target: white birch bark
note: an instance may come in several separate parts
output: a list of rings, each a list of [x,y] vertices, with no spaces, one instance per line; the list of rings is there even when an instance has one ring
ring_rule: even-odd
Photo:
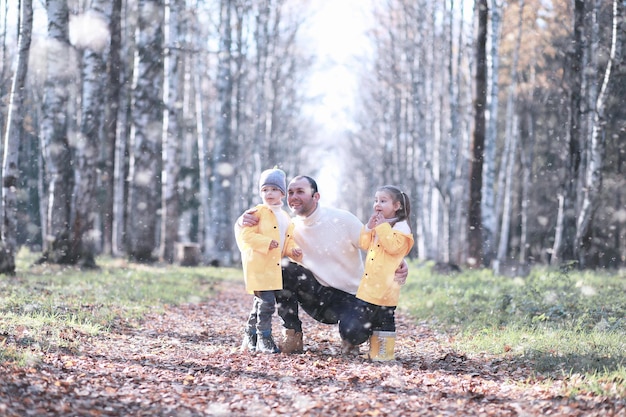
[[[254,83],[255,95],[254,120],[254,147],[256,155],[253,160],[260,164],[253,167],[255,173],[259,173],[264,170],[276,164],[276,161],[272,161],[273,155],[270,154],[270,141],[267,136],[268,128],[268,115],[267,104],[269,99],[268,94],[268,77],[267,77],[269,61],[269,46],[270,40],[269,25],[271,0],[258,1],[255,19],[255,33],[254,31],[256,49],[255,72],[256,79]]]
[[[164,70],[163,101],[164,105],[163,118],[162,159],[163,159],[161,201],[161,226],[160,259],[171,264],[174,260],[174,251],[178,233],[179,201],[178,183],[180,168],[179,154],[180,154],[179,144],[182,140],[182,133],[180,129],[179,116],[182,105],[181,77],[182,73],[181,57],[182,53],[181,42],[182,1],[178,0],[165,0],[164,55]]]
[[[71,232],[72,247],[75,248],[77,261],[83,266],[95,267],[95,249],[100,237],[100,230],[96,229],[95,219],[97,215],[96,194],[98,188],[98,165],[100,154],[100,144],[104,143],[102,125],[102,101],[105,91],[105,80],[101,75],[107,72],[104,56],[110,40],[108,29],[110,14],[109,2],[105,0],[94,0],[89,10],[80,18],[90,25],[94,31],[99,28],[104,31],[98,34],[104,37],[88,44],[78,45],[84,48],[83,53],[81,115],[80,129],[76,144],[75,155],[76,161],[74,199],[74,208],[72,217]]]
[[[504,187],[502,191],[504,204],[503,205],[498,245],[496,257],[497,263],[500,265],[506,262],[507,252],[508,248],[511,222],[511,211],[512,191],[514,180],[513,174],[515,165],[518,139],[518,116],[514,114],[511,122],[514,126],[506,141],[511,143],[507,146],[508,150],[505,154],[505,157],[502,169],[506,171]]]
[[[529,231],[529,214],[532,182],[531,178],[532,174],[532,164],[534,156],[535,135],[534,128],[534,109],[526,109],[525,119],[523,122],[526,126],[526,134],[520,138],[520,157],[522,173],[521,185],[522,189],[520,213],[520,243],[519,262],[524,265],[528,260]],[[531,85],[534,85],[534,72],[531,76]]]
[[[110,45],[107,57],[107,77],[108,83],[106,91],[106,102],[104,112],[103,129],[104,133],[103,168],[102,178],[105,191],[105,202],[102,209],[103,225],[103,253],[110,255],[117,255],[120,248],[115,239],[116,219],[115,197],[116,191],[116,154],[117,142],[124,140],[118,133],[119,109],[120,111],[122,97],[121,93],[122,65],[121,55],[122,43],[121,17],[122,0],[112,0],[109,19],[110,23]],[[123,188],[119,191],[123,193]]]
[[[485,157],[483,169],[482,208],[483,237],[484,241],[483,252],[485,263],[488,266],[495,255],[497,238],[497,218],[495,204],[496,155],[497,135],[498,131],[497,127],[499,102],[499,50],[502,7],[502,2],[497,0],[491,0],[490,56],[489,75],[488,79],[489,87],[487,121],[485,144]]]
[[[218,55],[218,71],[216,83],[219,112],[219,116],[216,122],[215,142],[212,155],[211,192],[210,198],[211,230],[209,234],[211,240],[205,249],[211,262],[226,266],[231,265],[233,260],[234,245],[232,204],[233,200],[233,191],[231,187],[234,183],[235,166],[236,162],[235,156],[236,150],[232,135],[232,95],[233,89],[231,67],[232,58],[231,54],[232,38],[231,28],[232,0],[220,0],[220,45]]]
[[[20,5],[20,24],[18,38],[18,52],[16,56],[16,63],[10,95],[6,131],[4,141],[2,173],[2,208],[1,213],[2,219],[1,224],[0,273],[14,274],[15,270],[15,257],[17,250],[17,191],[19,176],[19,145],[23,131],[22,126],[24,115],[23,105],[24,99],[24,90],[28,68],[28,62],[32,35],[33,19],[33,7],[32,0],[21,0]]]
[[[136,51],[136,40],[138,21],[138,3],[126,4],[126,12],[119,17],[123,19],[120,29],[120,35],[123,41],[120,48],[120,56],[127,58],[127,66],[119,66],[119,104],[115,131],[116,139],[114,145],[113,185],[113,205],[112,209],[113,221],[111,238],[113,255],[119,257],[128,255],[128,241],[129,217],[127,212],[130,192],[129,179],[132,178],[130,162],[132,145],[131,141],[134,130],[132,119],[132,115],[134,87],[137,69]],[[116,37],[111,37],[113,42]]]
[[[511,157],[517,150],[518,125],[515,104],[517,97],[517,90],[518,82],[517,78],[520,49],[522,38],[524,0],[520,0],[518,5],[519,9],[518,27],[510,73],[511,80],[507,90],[505,141],[505,147],[502,157],[501,166],[498,176],[498,193],[496,203],[496,218],[501,220],[500,225],[500,229],[496,235],[498,244],[497,249],[496,258],[499,263],[505,261],[509,238],[511,199],[512,166],[516,161]]]
[[[199,184],[199,192],[200,196],[199,211],[199,227],[200,235],[199,240],[205,248],[213,242],[210,236],[210,217],[209,194],[208,165],[208,149],[203,119],[205,118],[203,106],[203,100],[201,75],[198,70],[194,74],[195,104],[195,116],[198,154]]]
[[[604,125],[606,121],[606,102],[609,84],[611,80],[612,67],[618,53],[617,48],[621,46],[621,41],[618,37],[618,27],[620,20],[624,18],[623,13],[623,8],[617,0],[613,0],[613,18],[610,56],[604,74],[601,88],[595,100],[591,123],[591,134],[582,195],[582,202],[577,219],[577,227],[574,247],[577,252],[577,258],[583,268],[585,263],[583,247],[585,237],[588,233],[594,213],[598,205],[603,181],[603,175],[602,171],[604,164],[606,141],[604,131]],[[600,4],[593,1],[595,17],[594,21],[593,38],[595,45],[589,53],[597,60],[596,54],[597,48],[597,18]]]
[[[160,207],[160,187],[162,120],[163,113],[162,98],[163,73],[162,56],[162,41],[163,5],[161,0],[141,0],[139,4],[139,23],[137,44],[132,113],[131,153],[129,175],[131,179],[128,205],[128,253],[131,259],[144,262],[154,262],[157,248],[157,213]]]
[[[579,175],[581,163],[581,128],[583,116],[581,103],[582,79],[584,64],[584,28],[585,2],[581,0],[574,0],[573,38],[572,45],[573,50],[570,57],[570,64],[567,69],[566,75],[569,79],[570,85],[568,110],[569,114],[569,133],[566,169],[560,194],[563,200],[559,200],[561,215],[557,216],[557,223],[555,227],[555,236],[550,263],[554,265],[573,260],[576,229],[576,205],[578,198]]]
[[[47,236],[44,237],[44,257],[51,262],[70,263],[74,260],[69,258],[69,234],[71,199],[73,184],[73,174],[68,132],[70,114],[68,108],[70,84],[75,70],[71,66],[68,26],[69,12],[66,0],[48,0],[46,4],[48,20],[47,59],[47,75],[44,87],[43,116],[41,127],[42,150],[46,169],[45,178],[48,184],[46,199],[47,203],[46,222]]]

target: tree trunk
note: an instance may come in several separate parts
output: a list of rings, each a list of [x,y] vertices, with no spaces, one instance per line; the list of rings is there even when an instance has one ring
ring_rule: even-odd
[[[474,111],[474,130],[471,148],[470,191],[470,196],[468,218],[468,247],[469,265],[478,267],[483,265],[482,245],[483,247],[481,206],[482,190],[482,173],[484,157],[485,124],[486,88],[486,75],[487,71],[486,60],[486,46],[488,17],[489,13],[487,0],[477,0],[478,18],[478,33],[476,41],[476,63]]]
[[[15,257],[17,250],[16,236],[17,232],[17,192],[19,173],[19,146],[23,132],[22,124],[24,117],[24,111],[23,107],[26,77],[28,72],[28,61],[32,34],[33,18],[33,9],[32,0],[20,0],[20,25],[19,29],[17,63],[10,94],[6,133],[4,143],[2,173],[2,211],[0,253],[0,274],[15,274]]]
[[[509,244],[510,227],[511,219],[511,209],[512,191],[514,179],[513,173],[516,160],[517,143],[518,141],[517,115],[512,115],[512,120],[510,123],[514,126],[506,137],[507,145],[505,148],[504,156],[501,170],[506,171],[504,186],[501,191],[503,195],[503,202],[501,222],[499,237],[498,248],[496,258],[498,264],[502,264],[507,261],[507,252]]]
[[[498,217],[496,213],[495,198],[496,158],[498,113],[499,107],[499,53],[500,31],[502,8],[501,2],[497,0],[491,0],[491,20],[490,51],[491,59],[490,74],[488,78],[489,92],[489,99],[488,103],[489,115],[486,126],[484,170],[483,175],[481,216],[482,220],[484,244],[483,248],[484,262],[488,267],[495,256],[497,237],[497,221]]]
[[[103,253],[111,255],[116,254],[119,248],[113,238],[114,223],[117,219],[114,213],[115,189],[115,177],[116,145],[118,138],[118,114],[120,107],[121,90],[120,73],[122,69],[122,63],[120,54],[122,46],[121,29],[121,16],[122,0],[112,0],[109,29],[110,33],[110,43],[107,69],[108,87],[106,93],[106,104],[103,125],[104,134],[103,169],[102,180],[105,192],[104,205],[102,212],[103,224]]]
[[[566,69],[567,77],[570,82],[570,98],[569,109],[570,115],[569,138],[569,146],[567,156],[566,172],[562,188],[562,214],[560,218],[563,224],[557,224],[554,232],[560,232],[563,236],[556,236],[552,252],[551,264],[557,265],[563,261],[574,261],[574,245],[576,233],[576,206],[579,171],[581,162],[581,149],[580,136],[583,113],[581,106],[582,76],[582,71],[584,60],[584,41],[583,37],[584,27],[585,5],[583,0],[574,0],[573,51],[569,53],[569,65]]]
[[[155,260],[157,245],[157,212],[159,208],[160,196],[161,143],[163,107],[162,100],[163,71],[162,56],[162,43],[163,5],[161,0],[142,0],[139,4],[139,37],[137,42],[136,65],[132,111],[133,133],[131,137],[130,183],[128,217],[128,254],[131,259],[141,262],[151,262]]]
[[[608,86],[611,80],[611,74],[613,63],[616,59],[617,49],[621,42],[618,38],[618,24],[623,16],[622,7],[617,0],[613,0],[613,20],[610,55],[605,71],[602,85],[595,102],[591,130],[591,135],[583,187],[582,203],[577,220],[577,227],[574,245],[576,258],[581,267],[585,267],[585,252],[583,248],[585,244],[584,240],[590,230],[594,212],[598,206],[603,182],[603,175],[602,171],[604,163],[606,143],[604,128],[606,121],[606,105]],[[600,5],[594,1],[594,14],[598,15]],[[590,55],[596,56],[597,46],[590,51]],[[598,22],[596,17],[593,22]],[[596,34],[593,39],[598,39]],[[596,26],[594,33],[598,30]]]
[[[164,71],[163,101],[165,106],[163,117],[163,148],[162,155],[163,161],[161,201],[161,228],[160,259],[165,262],[173,263],[175,253],[175,245],[178,236],[179,206],[179,193],[178,186],[180,167],[179,144],[182,140],[179,115],[182,108],[181,87],[182,66],[181,59],[182,52],[181,41],[183,35],[181,32],[182,4],[180,0],[165,0]]]
[[[68,35],[69,12],[66,0],[47,0],[48,30],[47,75],[44,87],[43,118],[41,128],[41,134],[46,172],[45,179],[48,183],[47,196],[46,230],[48,235],[44,237],[44,251],[42,259],[53,263],[70,264],[75,262],[70,245],[70,216],[73,181],[72,161],[68,136],[68,121],[70,117],[68,110],[69,90],[72,74],[66,70],[70,60],[70,47]]]
[[[105,85],[101,76],[105,72],[106,66],[104,58],[105,48],[108,43],[84,45],[83,62],[82,106],[80,131],[75,152],[76,156],[76,179],[74,193],[74,212],[72,217],[71,234],[72,249],[77,262],[86,267],[95,267],[95,247],[100,235],[95,229],[96,205],[96,193],[98,189],[98,165],[100,154],[99,146],[103,141],[103,137],[101,111],[102,101],[105,91]],[[94,1],[91,8],[84,17],[92,24],[108,28],[108,16],[110,12],[106,10],[108,1]]]
[[[518,72],[519,53],[522,39],[524,0],[519,0],[519,13],[518,28],[511,66],[511,78],[507,93],[506,112],[505,144],[501,166],[498,176],[498,196],[496,206],[496,219],[501,219],[501,225],[498,235],[498,246],[496,256],[497,261],[501,264],[505,260],[509,238],[511,201],[512,175],[515,162],[514,156],[517,150],[518,127],[515,105],[517,100]]]
[[[528,234],[529,206],[531,195],[532,177],[532,162],[534,158],[535,132],[534,134],[534,119],[535,117],[534,110],[531,106],[524,111],[522,124],[526,128],[522,129],[520,140],[520,156],[522,173],[521,186],[522,189],[520,215],[520,244],[519,261],[522,265],[528,262]],[[534,77],[531,77],[531,85],[534,85]]]
[[[122,15],[126,18],[125,30],[120,34],[126,41],[120,49],[120,56],[128,58],[128,65],[119,67],[119,107],[117,113],[116,139],[114,145],[113,182],[113,209],[112,254],[119,257],[127,255],[129,237],[128,233],[129,217],[130,183],[131,137],[134,132],[133,119],[133,100],[135,77],[137,70],[137,59],[132,59],[136,54],[136,31],[134,27],[130,27],[129,17],[139,15],[136,3],[132,9]]]
[[[453,254],[457,263],[456,255],[459,251],[459,242],[455,238],[459,231],[454,226],[455,213],[459,205],[459,198],[457,190],[459,158],[462,140],[461,136],[460,121],[461,116],[460,112],[461,70],[461,53],[456,52],[454,32],[455,20],[455,2],[451,0],[449,14],[448,53],[448,97],[450,109],[449,114],[450,124],[448,138],[448,155],[446,159],[446,177],[443,196],[445,207],[443,214],[442,227],[443,242],[439,259],[446,263],[450,263]],[[459,23],[457,46],[463,43],[463,19]],[[460,9],[462,15],[464,7],[461,1]]]
[[[236,145],[233,140],[232,133],[232,105],[233,79],[230,66],[232,58],[231,53],[232,36],[231,29],[232,0],[221,0],[220,5],[220,49],[218,55],[217,96],[220,109],[219,117],[216,123],[215,142],[212,158],[211,194],[210,198],[211,230],[210,235],[212,239],[211,246],[205,249],[211,262],[226,266],[232,265],[234,240],[232,228],[233,222],[232,208],[233,204],[233,194],[232,185],[234,185]]]
[[[264,166],[272,163],[270,160],[270,141],[267,136],[268,112],[267,108],[268,100],[267,74],[268,70],[270,37],[269,30],[270,1],[258,1],[255,19],[255,32],[254,32],[256,47],[255,73],[256,79],[254,84],[255,94],[254,121],[254,135],[256,139],[254,142],[254,147],[257,155],[254,159],[259,165],[253,167],[253,172],[258,173],[272,166]]]
[[[195,96],[194,100],[198,155],[198,176],[200,200],[199,205],[199,224],[200,236],[198,241],[202,243],[205,248],[212,244],[210,222],[209,190],[208,169],[208,149],[204,125],[204,118],[202,82],[202,75],[196,70],[193,75],[194,79],[194,88]],[[198,55],[193,58],[199,60]]]

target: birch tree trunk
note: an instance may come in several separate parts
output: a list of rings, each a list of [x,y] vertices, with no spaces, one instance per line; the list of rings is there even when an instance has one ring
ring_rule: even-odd
[[[181,87],[182,66],[181,61],[182,50],[180,42],[182,38],[181,28],[182,8],[183,3],[179,0],[165,0],[164,61],[164,72],[163,101],[165,106],[163,114],[163,147],[162,156],[163,160],[161,200],[161,226],[160,259],[171,264],[174,260],[175,243],[178,235],[179,199],[178,182],[180,169],[179,152],[180,154],[179,144],[182,139],[182,133],[178,116],[182,108]]]
[[[208,247],[212,244],[210,224],[209,185],[209,160],[207,138],[204,121],[207,115],[205,115],[203,99],[203,78],[200,71],[194,71],[193,74],[195,117],[195,125],[198,154],[198,186],[200,199],[198,217],[198,225],[199,233],[198,242],[201,242],[203,249]],[[202,65],[202,61],[199,54],[195,54],[192,58],[192,62],[197,62],[196,66]]]
[[[255,20],[255,34],[256,52],[255,71],[256,79],[254,83],[255,95],[254,122],[254,129],[253,133],[256,138],[254,142],[254,147],[257,156],[253,159],[260,165],[253,167],[255,173],[259,173],[265,169],[272,167],[263,165],[271,164],[270,157],[270,141],[267,136],[268,114],[267,105],[268,101],[267,74],[268,71],[270,34],[269,33],[269,24],[271,0],[263,0],[258,2]]]
[[[231,51],[232,39],[231,26],[232,0],[220,0],[220,45],[218,55],[217,96],[220,112],[216,123],[215,142],[212,157],[211,196],[210,195],[211,231],[210,236],[212,240],[210,246],[205,249],[212,263],[227,266],[232,264],[234,239],[232,230],[234,218],[232,214],[233,200],[233,191],[231,187],[234,182],[236,145],[233,141],[232,132],[232,95],[233,89],[231,67]]]
[[[496,258],[499,264],[505,261],[508,246],[510,221],[512,177],[513,169],[515,162],[514,156],[517,150],[518,127],[515,105],[517,99],[518,75],[518,66],[523,27],[524,0],[518,2],[519,10],[518,27],[511,67],[510,75],[511,79],[507,91],[506,113],[505,120],[505,144],[501,166],[498,176],[498,192],[495,209],[496,219],[501,219],[500,231],[496,234],[498,243]]]
[[[575,255],[581,267],[586,267],[584,244],[584,239],[589,234],[594,212],[598,206],[603,180],[603,175],[602,171],[604,163],[606,143],[604,128],[607,119],[606,106],[608,87],[610,83],[613,63],[616,59],[618,44],[621,48],[621,41],[618,37],[618,24],[624,19],[623,7],[618,0],[613,0],[613,18],[610,56],[604,74],[602,85],[595,102],[591,130],[591,135],[582,194],[582,204],[577,218],[576,233],[574,245]],[[594,7],[593,13],[597,16],[594,20],[594,39],[597,39],[597,20],[600,4],[593,1]],[[589,52],[596,60],[597,45]]]
[[[482,192],[482,205],[481,210],[483,230],[483,251],[485,265],[489,266],[495,256],[497,237],[497,218],[495,204],[496,152],[498,128],[499,88],[499,49],[502,6],[501,1],[491,0],[491,19],[490,50],[491,59],[490,72],[488,79],[489,94],[488,107],[488,114],[485,141],[485,153]]]
[[[95,267],[95,247],[100,235],[99,231],[95,229],[96,207],[96,193],[98,189],[98,165],[100,154],[99,144],[103,142],[102,119],[101,115],[102,99],[105,95],[105,82],[101,75],[107,71],[104,56],[105,50],[109,43],[109,37],[82,46],[84,50],[83,55],[82,97],[81,104],[82,105],[80,131],[75,152],[77,164],[75,174],[74,205],[71,228],[71,240],[77,262],[83,267]],[[82,18],[94,28],[108,29],[108,18],[111,12],[107,10],[109,1],[104,0],[94,0],[91,8]]]
[[[161,167],[161,145],[163,108],[162,97],[163,75],[162,52],[163,36],[162,32],[163,16],[163,0],[140,0],[139,5],[139,13],[137,49],[135,58],[136,62],[132,111],[131,154],[129,172],[131,182],[129,191],[128,224],[128,254],[131,259],[142,262],[151,262],[155,260],[157,245],[157,212],[159,208],[161,183],[160,173]]]
[[[116,149],[118,137],[118,114],[120,107],[121,90],[120,73],[122,68],[121,53],[122,44],[121,31],[121,16],[122,0],[112,0],[109,23],[110,37],[110,44],[108,58],[108,63],[106,71],[108,80],[106,95],[105,113],[103,123],[104,136],[103,159],[102,163],[103,169],[102,180],[104,184],[105,194],[103,212],[103,252],[110,255],[117,254],[119,248],[114,239],[114,223],[118,220],[115,215],[115,173]]]
[[[569,117],[570,121],[569,132],[569,146],[567,152],[567,161],[565,174],[562,187],[562,200],[559,200],[561,212],[557,219],[563,223],[556,225],[555,232],[561,235],[556,235],[552,252],[551,265],[557,265],[562,262],[574,260],[574,244],[576,232],[576,208],[578,181],[581,159],[581,151],[580,134],[583,114],[581,107],[582,71],[584,60],[584,25],[585,5],[583,0],[574,0],[573,50],[568,54],[569,64],[566,69],[567,78],[570,83],[570,90]]]
[[[520,213],[520,245],[519,260],[520,264],[525,264],[528,260],[528,229],[529,211],[532,181],[531,179],[532,171],[532,164],[534,156],[535,135],[534,130],[534,120],[535,116],[533,108],[527,108],[522,116],[523,118],[522,123],[525,127],[520,134],[520,157],[522,173],[521,180],[521,187],[522,191]],[[531,85],[534,85],[534,75],[531,75]]]
[[[489,13],[487,0],[477,0],[478,26],[478,32],[476,42],[476,63],[474,113],[474,130],[471,148],[471,165],[469,181],[470,191],[470,196],[468,218],[468,264],[478,267],[483,264],[482,244],[483,246],[482,231],[481,201],[482,197],[482,175],[484,156],[485,124],[486,89],[486,46],[488,19]]]
[[[518,131],[517,126],[518,116],[513,114],[511,124],[514,126],[511,131],[506,140],[508,142],[505,148],[504,158],[501,170],[506,171],[504,186],[501,191],[503,195],[503,202],[501,222],[496,260],[497,265],[503,264],[506,260],[510,232],[512,191],[514,179],[513,175],[516,158],[517,145],[518,139]],[[494,269],[498,274],[498,265]]]
[[[47,236],[44,237],[44,252],[41,259],[56,263],[74,263],[73,251],[70,245],[70,221],[71,197],[74,183],[70,148],[68,136],[68,127],[70,115],[68,111],[69,91],[73,76],[72,67],[68,72],[68,63],[70,63],[70,47],[68,33],[69,12],[66,0],[46,0],[48,21],[47,77],[44,86],[43,119],[41,125],[41,136],[45,167],[45,179],[48,183],[46,199],[47,204],[46,223]]]
[[[114,145],[113,186],[113,213],[112,248],[113,256],[123,256],[128,255],[129,227],[129,211],[131,169],[130,171],[132,147],[131,138],[134,133],[133,116],[134,90],[137,71],[136,47],[138,19],[138,4],[133,3],[132,8],[126,3],[126,12],[122,16],[126,24],[121,24],[120,36],[125,40],[119,50],[122,60],[128,64],[119,68],[119,94],[118,99],[119,107],[117,113],[116,139]],[[112,31],[112,50],[115,35]]]
[[[23,104],[25,92],[24,88],[28,71],[28,65],[33,23],[33,9],[32,0],[20,0],[20,24],[18,38],[18,52],[16,58],[16,67],[10,94],[6,132],[4,141],[2,175],[2,211],[0,253],[0,274],[15,274],[15,257],[17,250],[16,234],[17,230],[17,190],[19,175],[19,146],[23,131],[22,125],[24,116]]]
[[[463,200],[458,186],[462,180],[459,174],[463,145],[463,135],[461,127],[462,116],[461,111],[462,67],[464,32],[464,19],[455,19],[455,2],[451,0],[449,24],[450,28],[448,58],[448,87],[450,122],[450,132],[448,137],[447,176],[445,187],[445,193],[446,209],[444,213],[443,232],[446,240],[443,247],[444,255],[439,257],[445,262],[459,263],[462,244],[459,238],[461,232],[457,214]],[[458,35],[455,47],[454,24],[455,20],[459,21]],[[464,14],[464,2],[460,1],[459,12],[456,16]]]

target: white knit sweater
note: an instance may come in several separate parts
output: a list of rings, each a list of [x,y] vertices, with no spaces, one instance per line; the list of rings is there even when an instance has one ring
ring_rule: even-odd
[[[348,211],[327,207],[319,206],[309,217],[302,217],[296,216],[293,220],[295,225],[294,234],[295,243],[302,249],[303,255],[301,264],[311,271],[322,285],[339,289],[352,294],[356,294],[363,272],[363,264],[362,253],[359,247],[359,236],[364,225],[358,218]]]

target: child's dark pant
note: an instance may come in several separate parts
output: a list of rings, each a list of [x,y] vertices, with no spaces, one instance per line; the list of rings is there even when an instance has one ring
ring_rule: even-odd
[[[271,333],[272,323],[272,316],[276,309],[275,306],[275,291],[256,291],[254,297],[253,306],[249,314],[247,322],[247,331],[250,333],[267,334]]]
[[[396,331],[395,320],[395,313],[396,307],[384,306],[380,306],[368,303],[368,308],[370,312],[371,322],[372,326],[372,330],[376,330],[394,332]]]

